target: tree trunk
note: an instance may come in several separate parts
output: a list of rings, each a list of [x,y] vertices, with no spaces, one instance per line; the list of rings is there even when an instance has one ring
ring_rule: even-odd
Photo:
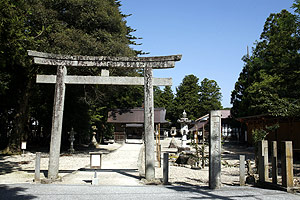
[[[18,101],[18,105],[16,109],[16,113],[13,122],[13,129],[12,134],[10,138],[8,146],[8,150],[11,152],[19,152],[20,150],[20,146],[22,141],[27,139],[28,134],[28,130],[25,129],[29,121],[29,99],[32,93],[32,87],[34,82],[34,78],[30,77],[27,81],[26,86],[21,93],[21,94]]]

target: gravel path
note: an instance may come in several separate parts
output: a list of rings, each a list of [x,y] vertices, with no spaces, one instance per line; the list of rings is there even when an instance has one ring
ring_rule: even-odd
[[[112,153],[103,155],[102,162],[102,169],[97,171],[97,175],[99,179],[99,185],[141,185],[140,181],[137,165],[139,151],[141,147],[141,144],[123,144],[119,149]],[[64,177],[63,178],[62,184],[91,184],[92,177],[94,176],[94,170],[90,170],[89,165],[82,169],[81,169],[71,174]]]
[[[127,143],[123,145],[116,144],[102,145],[101,148],[104,152],[112,152],[103,155],[102,164],[102,169],[97,172],[100,185],[140,185],[144,183],[140,180],[138,170],[138,157],[142,144],[131,144]],[[0,156],[0,183],[23,183],[27,182],[32,183],[34,178],[35,154],[27,152],[24,156],[19,155],[9,156]],[[88,152],[83,152],[70,155],[66,154],[62,154],[60,158],[60,171],[59,176],[62,177],[62,182],[57,182],[60,184],[91,184],[92,177],[94,176],[94,170],[89,169],[90,158]],[[175,166],[170,161],[169,178],[169,182],[174,185],[208,185],[208,167],[196,170],[186,166]],[[227,157],[229,158],[225,161],[229,164],[222,166],[222,175],[221,180],[223,184],[230,185],[234,185],[238,184],[239,178],[239,173],[237,155],[236,157]],[[42,153],[41,166],[41,179],[45,178],[48,166],[48,153]],[[162,153],[167,152],[175,152],[178,150],[168,148],[171,138],[164,139],[166,140],[161,140],[162,148]],[[156,169],[155,171],[157,179],[162,179],[162,174],[163,168],[158,168],[158,164],[156,161]],[[234,155],[233,152],[227,151],[225,155]],[[181,141],[177,140],[177,144],[179,145]]]

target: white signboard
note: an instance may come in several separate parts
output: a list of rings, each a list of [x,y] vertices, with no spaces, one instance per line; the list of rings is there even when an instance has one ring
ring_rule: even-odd
[[[26,143],[28,142],[22,142],[21,145],[21,149],[24,150],[26,149]]]
[[[90,168],[99,169],[101,169],[101,153],[98,153],[90,152]]]

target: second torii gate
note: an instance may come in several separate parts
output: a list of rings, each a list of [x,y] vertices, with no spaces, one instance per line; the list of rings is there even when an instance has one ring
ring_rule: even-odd
[[[152,78],[153,74],[152,69],[167,68],[175,68],[175,61],[180,61],[182,56],[180,55],[149,57],[117,57],[101,56],[97,57],[93,56],[76,56],[52,54],[28,50],[28,55],[34,57],[34,64],[51,65],[57,66],[57,75],[37,75],[37,83],[56,83],[55,91],[53,111],[50,150],[48,172],[48,179],[54,180],[58,177],[61,140],[65,90],[65,84],[98,84],[121,85],[144,85],[144,101],[145,117],[144,121],[145,137],[145,175],[147,180],[153,180],[155,177],[154,135],[154,114],[153,91],[153,86],[163,86],[172,85],[172,78]],[[142,68],[144,69],[144,77],[109,77],[109,71],[102,69],[101,76],[67,76],[67,70],[66,66],[95,67],[101,67],[105,68],[109,67]]]

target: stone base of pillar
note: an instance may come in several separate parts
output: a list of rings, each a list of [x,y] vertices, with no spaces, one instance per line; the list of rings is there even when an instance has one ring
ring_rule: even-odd
[[[99,178],[94,178],[93,176],[92,181],[92,185],[99,185]]]

